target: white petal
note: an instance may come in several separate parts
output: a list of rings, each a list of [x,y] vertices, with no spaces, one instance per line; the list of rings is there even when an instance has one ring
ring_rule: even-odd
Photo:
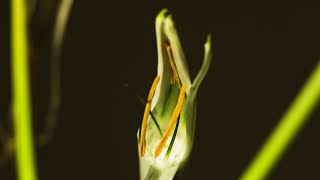
[[[173,58],[180,78],[182,82],[182,84],[186,84],[186,94],[189,94],[189,91],[191,87],[191,82],[189,72],[185,58],[182,47],[180,43],[180,41],[174,25],[174,23],[171,16],[167,16],[165,19],[164,26],[164,32],[169,41],[170,45],[172,49]]]
[[[168,61],[167,56],[164,55],[166,52],[164,48],[164,42],[166,37],[165,36],[163,32],[164,25],[164,21],[166,16],[167,10],[165,9],[160,12],[156,18],[156,33],[157,43],[158,63],[158,71],[157,73],[160,78],[151,106],[151,110],[153,111],[159,109],[163,107],[168,94],[171,77],[171,73],[170,66]],[[157,114],[157,111],[153,113]]]

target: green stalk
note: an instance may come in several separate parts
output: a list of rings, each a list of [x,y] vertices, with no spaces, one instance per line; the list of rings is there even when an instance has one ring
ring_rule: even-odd
[[[12,47],[11,46],[12,54],[12,62],[13,98],[13,111],[14,127],[16,147],[16,155],[18,179],[21,180],[36,180],[37,178],[35,168],[35,163],[32,131],[31,118],[32,117],[31,108],[29,85],[28,56],[28,49],[27,26],[26,8],[27,2],[23,0],[12,0],[11,8],[12,26],[12,43],[11,41]]]
[[[280,122],[274,130],[254,159],[243,174],[240,179],[243,180],[264,180],[285,152],[290,144],[308,119],[309,116],[313,110],[317,105],[320,99],[320,61],[317,66],[300,92],[280,121]]]

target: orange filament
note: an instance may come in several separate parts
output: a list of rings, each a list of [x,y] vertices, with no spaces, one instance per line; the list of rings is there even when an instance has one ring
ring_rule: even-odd
[[[173,76],[171,80],[172,83],[177,82],[179,87],[181,87],[181,84],[179,79],[179,75],[178,75],[176,67],[174,63],[171,49],[170,45],[168,45],[167,44],[166,49],[168,55],[169,61],[171,68],[172,72],[172,76]]]
[[[141,157],[143,157],[145,153],[146,149],[146,143],[145,138],[142,142],[140,151],[141,153]]]
[[[157,158],[159,156],[163,149],[173,129],[175,124],[176,124],[178,117],[182,109],[182,106],[184,101],[186,86],[185,84],[181,87],[179,97],[178,96],[178,101],[174,110],[173,114],[171,118],[167,129],[166,130],[155,151],[155,158]]]
[[[158,75],[154,80],[149,93],[145,109],[144,113],[143,118],[141,129],[141,137],[139,143],[141,145],[140,149],[141,157],[143,157],[145,153],[146,145],[145,138],[147,126],[148,116],[149,118],[149,113],[151,108],[151,104],[156,88],[158,83],[160,79],[160,78]]]

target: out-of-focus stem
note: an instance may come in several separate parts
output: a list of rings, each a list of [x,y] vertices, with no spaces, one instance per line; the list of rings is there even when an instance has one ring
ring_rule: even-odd
[[[46,123],[43,132],[40,136],[39,140],[39,144],[42,146],[47,144],[53,137],[56,127],[58,114],[61,103],[61,56],[61,51],[66,28],[70,13],[73,4],[73,0],[63,0],[59,5],[58,11],[56,17],[53,36],[51,64],[50,77],[50,90],[48,112],[46,119]]]
[[[32,114],[30,98],[30,89],[28,65],[28,55],[27,22],[26,0],[12,0],[11,8],[12,26],[12,43],[11,41],[12,47],[11,46],[12,54],[12,62],[13,98],[13,108],[14,130],[16,141],[16,155],[18,179],[21,180],[36,180],[37,178],[35,167],[34,148],[31,120],[32,118]]]
[[[316,107],[320,99],[320,61],[306,83],[305,84],[300,92],[286,112],[275,129],[249,166],[240,179],[243,180],[262,180],[266,178],[266,177],[279,160],[295,137],[306,122],[313,109]]]

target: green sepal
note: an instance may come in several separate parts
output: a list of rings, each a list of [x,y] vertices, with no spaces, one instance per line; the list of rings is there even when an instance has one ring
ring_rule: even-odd
[[[187,138],[188,149],[186,154],[186,158],[191,151],[193,143],[194,138],[194,134],[196,117],[196,97],[197,91],[201,83],[208,72],[211,62],[212,58],[211,37],[212,36],[208,35],[207,38],[206,42],[204,46],[204,58],[203,63],[195,79],[192,84],[191,88],[190,89],[189,96],[187,97],[185,106],[181,113],[182,118],[184,119],[184,123],[186,124]]]

